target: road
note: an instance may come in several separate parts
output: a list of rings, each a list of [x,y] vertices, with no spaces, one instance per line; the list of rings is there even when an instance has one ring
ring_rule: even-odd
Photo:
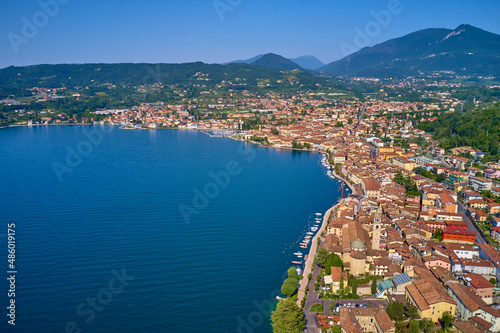
[[[462,214],[464,220],[468,225],[468,229],[473,231],[476,235],[476,243],[480,243],[484,244],[485,243],[489,243],[481,234],[478,230],[478,229],[474,222],[472,222],[466,213],[466,209],[460,200],[456,200],[458,201],[458,212]]]

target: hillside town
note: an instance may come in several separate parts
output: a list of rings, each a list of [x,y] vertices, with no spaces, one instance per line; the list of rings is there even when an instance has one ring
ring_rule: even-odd
[[[409,326],[412,318],[425,333],[446,328],[468,333],[500,331],[500,268],[500,161],[483,162],[484,152],[466,146],[445,150],[427,133],[414,127],[414,120],[431,120],[443,112],[454,112],[461,102],[442,94],[440,104],[380,101],[374,98],[364,102],[356,100],[330,100],[322,96],[304,94],[290,99],[275,94],[263,99],[249,98],[239,101],[238,105],[222,100],[210,106],[214,112],[228,107],[244,109],[216,118],[198,120],[187,105],[145,104],[131,110],[106,110],[103,122],[117,124],[134,129],[173,127],[181,129],[199,129],[210,135],[226,136],[278,149],[301,149],[321,152],[327,156],[329,171],[352,188],[352,195],[342,199],[335,207],[319,240],[316,256],[321,252],[341,258],[341,267],[322,267],[316,262],[304,285],[300,285],[298,302],[304,309],[308,332],[340,330],[345,333],[362,332],[396,332],[401,325]],[[394,303],[405,309],[403,315],[395,316]],[[321,311],[311,312],[310,307],[318,303]]]
[[[447,94],[426,92],[424,97],[432,97],[436,102],[409,102],[381,99],[370,95],[363,101],[356,98],[337,99],[344,94],[302,93],[292,97],[271,93],[264,97],[249,93],[241,99],[221,98],[202,109],[195,99],[183,104],[147,103],[128,109],[95,111],[95,118],[82,120],[103,124],[120,125],[122,129],[151,130],[166,128],[198,130],[212,136],[224,136],[276,149],[294,149],[320,152],[330,173],[351,188],[351,195],[340,200],[331,211],[322,232],[313,241],[319,242],[315,253],[309,253],[310,260],[316,259],[311,268],[305,267],[304,276],[298,289],[297,303],[303,308],[306,319],[306,332],[326,331],[331,332],[394,332],[418,324],[421,331],[433,332],[441,328],[470,333],[500,331],[500,250],[500,160],[484,161],[485,152],[469,147],[441,148],[428,132],[416,128],[415,124],[422,121],[432,121],[442,114],[458,111],[464,104]],[[72,123],[71,115],[59,114],[55,117],[42,118],[43,123]],[[340,258],[336,266],[327,267],[317,257],[326,255]],[[376,95],[385,96],[383,89]]]

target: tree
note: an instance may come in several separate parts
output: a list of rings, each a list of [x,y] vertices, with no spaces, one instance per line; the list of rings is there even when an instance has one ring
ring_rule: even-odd
[[[280,300],[275,311],[272,312],[271,318],[273,330],[274,333],[302,333],[305,326],[305,320],[302,309],[299,308],[294,300],[290,299],[285,300]]]
[[[386,312],[393,321],[400,321],[403,319],[404,315],[404,306],[402,303],[398,302],[393,302],[388,304]]]
[[[288,297],[292,296],[296,291],[299,284],[298,279],[296,278],[287,278],[283,283],[281,287],[281,292]]]
[[[315,261],[319,266],[324,268],[329,254],[327,250],[325,248],[321,248],[316,255]]]
[[[409,331],[411,333],[419,333],[420,331],[420,326],[418,321],[413,321],[415,320],[411,321],[410,320]]]
[[[338,326],[337,325],[333,325],[331,329],[331,333],[342,333],[342,329]]]
[[[412,304],[408,304],[406,307],[405,312],[404,312],[406,316],[412,319],[416,318],[418,315],[418,311],[417,307]]]
[[[372,294],[376,294],[377,290],[377,278],[375,275],[372,279],[371,288],[371,292]]]
[[[441,242],[443,238],[442,231],[439,229],[437,229],[434,233],[434,237],[440,242]]]
[[[297,279],[298,277],[296,268],[293,266],[292,266],[288,269],[287,274],[288,272],[288,278],[290,278]]]
[[[444,330],[445,329],[451,327],[451,324],[454,319],[454,317],[449,314],[451,313],[447,312],[444,312],[441,318],[441,321],[443,325]]]
[[[489,282],[490,280],[490,284],[491,283],[496,286],[497,282],[496,278],[490,278]]]
[[[420,321],[419,325],[421,330],[422,330],[426,333],[430,332],[432,329],[434,325],[434,324],[431,319],[424,319]]]
[[[354,275],[352,281],[352,294],[355,295],[357,294],[357,279]]]
[[[336,267],[340,267],[343,268],[343,264],[342,260],[339,255],[338,255],[334,253],[330,253],[327,258],[327,259],[325,263],[325,270],[327,274],[331,274],[331,268],[332,266]]]

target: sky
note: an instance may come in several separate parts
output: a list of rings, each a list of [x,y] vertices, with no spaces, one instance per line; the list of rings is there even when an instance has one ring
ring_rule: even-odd
[[[171,63],[202,61],[206,63],[222,63],[271,52],[290,58],[306,55],[314,55],[326,64],[336,60],[365,46],[370,46],[426,28],[443,28],[454,29],[461,24],[469,24],[500,35],[500,0],[351,0],[347,1],[333,0],[157,0],[132,1],[128,0],[19,0],[3,2],[0,13],[0,68],[38,64],[77,63],[118,63],[122,62]]]

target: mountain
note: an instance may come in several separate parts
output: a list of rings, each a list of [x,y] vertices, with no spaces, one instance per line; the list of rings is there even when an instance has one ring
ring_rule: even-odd
[[[95,87],[112,84],[123,87],[131,87],[161,83],[165,85],[179,85],[204,90],[216,87],[222,84],[233,89],[258,89],[259,80],[266,79],[273,82],[268,89],[295,89],[297,81],[309,88],[316,89],[316,84],[325,85],[325,80],[306,71],[299,71],[292,74],[283,72],[277,69],[264,67],[274,65],[283,68],[300,68],[299,66],[279,56],[263,56],[260,65],[239,64],[235,63],[226,65],[212,64],[207,64],[200,62],[177,64],[158,64],[136,63],[106,64],[69,64],[21,66],[11,66],[0,70],[0,94],[6,95],[11,94],[18,96],[32,95],[28,89],[34,87],[54,88],[61,87]],[[245,82],[244,85],[236,82]]]
[[[299,65],[295,63],[290,60],[278,55],[272,53],[268,53],[257,60],[251,63],[251,65],[263,67],[268,68],[272,68],[280,70],[286,70],[303,69]]]
[[[451,71],[461,75],[500,76],[500,36],[469,25],[461,25],[453,30],[441,28],[437,29],[424,29],[399,38],[393,39],[371,47],[366,47],[337,61],[330,63],[319,69],[319,71],[339,76],[399,77],[404,77],[439,71]]]
[[[325,64],[314,56],[310,55],[305,55],[307,56],[303,56],[295,58],[289,58],[289,60],[297,64],[303,68],[309,70],[316,70],[324,66],[325,66]]]
[[[260,58],[264,56],[264,54],[260,54],[262,55],[258,55],[249,59],[243,60],[237,60],[222,64],[225,65],[233,63],[240,63],[251,64],[251,63],[256,61],[260,59]]]

